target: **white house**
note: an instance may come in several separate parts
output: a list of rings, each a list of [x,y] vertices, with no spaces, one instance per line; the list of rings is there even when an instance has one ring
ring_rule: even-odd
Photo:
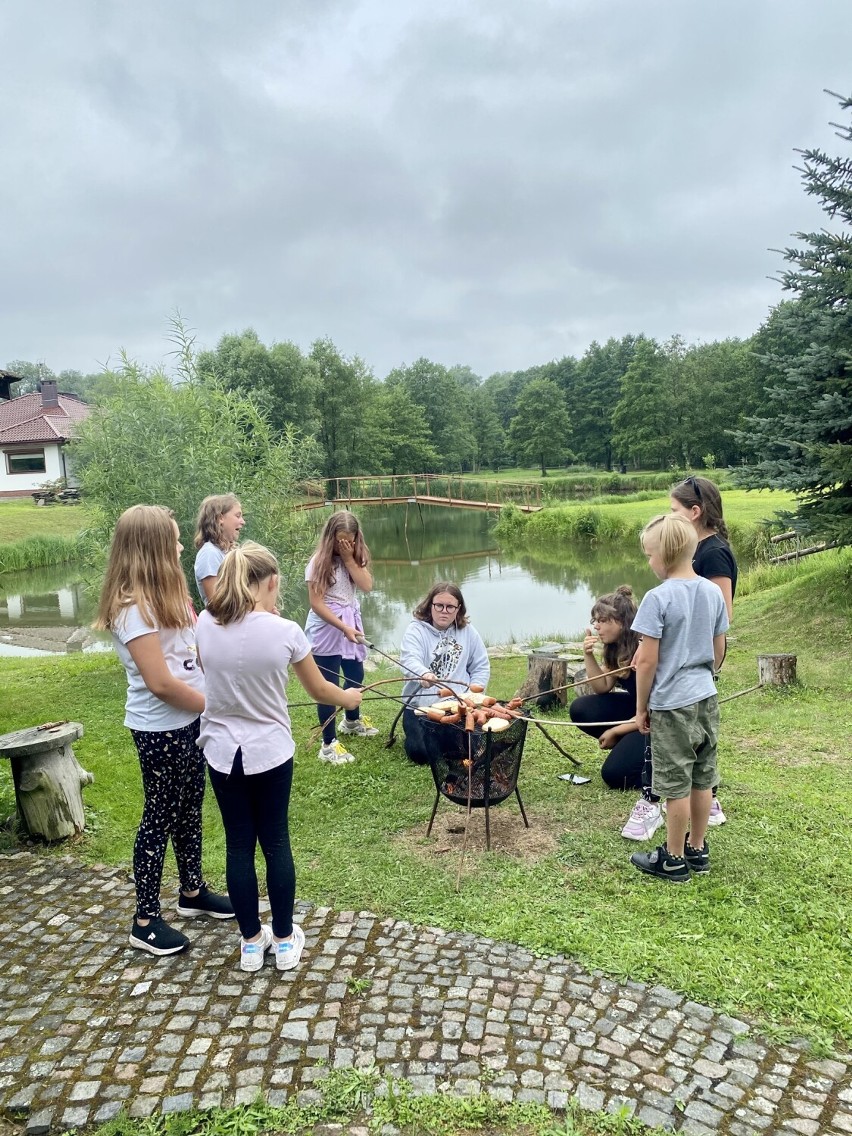
[[[87,418],[92,409],[74,395],[58,393],[56,381],[43,380],[38,391],[0,402],[0,497],[26,496],[47,481],[70,477],[64,446],[72,435],[77,424]],[[7,382],[1,388],[8,394],[9,387]]]

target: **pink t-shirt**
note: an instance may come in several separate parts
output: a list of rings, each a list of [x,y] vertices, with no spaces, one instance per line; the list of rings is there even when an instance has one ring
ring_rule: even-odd
[[[231,772],[237,748],[241,748],[245,775],[257,774],[276,767],[292,757],[295,750],[286,698],[288,668],[291,662],[301,662],[311,651],[302,629],[293,622],[268,612],[250,612],[242,620],[226,625],[219,625],[205,610],[199,617],[196,634],[199,656],[205,674],[206,700],[198,743],[211,767],[226,774]]]

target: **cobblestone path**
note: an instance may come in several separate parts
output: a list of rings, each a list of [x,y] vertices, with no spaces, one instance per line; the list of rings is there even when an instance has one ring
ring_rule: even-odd
[[[806,1136],[852,1133],[852,1063],[813,1059],[797,1047],[771,1047],[737,1021],[661,987],[610,981],[561,957],[539,958],[511,945],[359,914],[304,907],[300,915],[308,943],[301,967],[292,973],[279,973],[270,964],[256,976],[238,970],[234,925],[201,920],[191,928],[193,946],[187,954],[154,960],[127,946],[134,891],[121,870],[81,867],[77,861],[20,854],[0,858],[0,1112],[19,1118],[29,1134],[105,1121],[123,1108],[133,1116],[252,1101],[260,1092],[277,1105],[295,1092],[311,1094],[328,1067],[375,1065],[428,1094],[447,1086],[459,1093],[488,1092],[503,1100],[533,1100],[562,1108],[574,1093],[586,1108],[615,1108],[628,1101],[642,1120],[692,1134],[797,1133]]]

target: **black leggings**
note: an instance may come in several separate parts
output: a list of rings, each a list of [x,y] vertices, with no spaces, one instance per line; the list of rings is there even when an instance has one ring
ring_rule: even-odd
[[[343,658],[339,655],[329,656],[314,655],[314,659],[323,677],[339,687],[341,670],[344,678],[343,689],[359,687],[363,684],[364,666],[360,660]],[[323,727],[322,735],[324,744],[328,745],[336,739],[336,706],[317,705],[319,722]],[[344,712],[348,721],[356,721],[360,715],[360,710]]]
[[[231,773],[225,774],[210,767],[210,779],[221,813],[226,836],[226,875],[228,891],[243,939],[253,939],[260,931],[258,882],[255,864],[256,847],[259,842],[266,864],[267,888],[272,915],[273,932],[279,939],[291,936],[296,880],[288,828],[288,811],[294,763],[290,759],[269,770],[247,776],[243,770],[242,751],[237,749]]]
[[[601,776],[607,786],[619,790],[642,790],[645,796],[646,783],[650,789],[650,749],[647,736],[635,731],[622,736],[608,753],[601,769]],[[572,701],[569,707],[570,718],[587,734],[598,739],[610,727],[583,725],[587,722],[616,721],[627,719],[635,713],[635,700],[625,692],[611,692],[579,696]]]
[[[155,732],[130,730],[139,755],[144,795],[144,808],[134,847],[133,867],[136,890],[137,916],[157,919],[161,915],[160,892],[166,848],[170,838],[178,868],[181,889],[185,892],[194,891],[204,883],[201,866],[202,833],[201,814],[205,783],[205,761],[196,744],[201,721],[197,720],[179,729]]]

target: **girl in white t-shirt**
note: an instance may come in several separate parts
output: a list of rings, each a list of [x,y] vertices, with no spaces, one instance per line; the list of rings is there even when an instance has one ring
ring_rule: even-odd
[[[202,605],[206,605],[213,591],[218,571],[225,556],[236,544],[239,534],[245,523],[240,502],[233,493],[208,496],[202,501],[197,519],[194,545],[197,550],[194,568],[197,589]]]
[[[215,590],[197,624],[197,644],[206,679],[206,701],[199,740],[204,752],[225,828],[227,886],[241,932],[241,970],[259,971],[268,950],[274,951],[278,970],[294,969],[304,947],[304,933],[293,921],[295,872],[289,838],[288,811],[295,748],[286,699],[286,685],[290,666],[312,698],[355,710],[363,697],[360,688],[342,690],[322,677],[301,627],[278,614],[279,566],[273,554],[259,544],[248,542],[227,554],[218,575]],[[255,852],[258,842],[265,858],[272,927],[260,924]]]
[[[363,662],[367,656],[357,592],[371,592],[373,581],[369,569],[370,555],[358,520],[350,511],[342,510],[334,513],[328,518],[305,572],[310,604],[305,631],[316,662],[323,676],[338,686],[342,671],[344,689],[362,685],[364,676]],[[341,764],[353,761],[355,757],[338,741],[334,706],[321,704],[317,707],[319,720],[323,728],[319,759],[332,764]],[[342,735],[377,736],[378,730],[356,710],[346,714],[339,728]]]
[[[143,812],[134,847],[133,869],[136,888],[136,912],[129,941],[132,946],[158,956],[185,950],[190,941],[161,918],[160,892],[166,847],[171,838],[181,883],[176,912],[183,916],[205,915],[223,919],[234,917],[229,901],[207,890],[201,867],[201,811],[205,782],[204,760],[196,744],[204,698],[204,677],[197,665],[194,637],[194,617],[180,562],[179,532],[171,510],[160,506],[134,505],[119,517],[110,550],[95,627],[112,631],[116,651],[127,672],[128,689],[124,724],[130,728],[140,761],[144,798]]]

